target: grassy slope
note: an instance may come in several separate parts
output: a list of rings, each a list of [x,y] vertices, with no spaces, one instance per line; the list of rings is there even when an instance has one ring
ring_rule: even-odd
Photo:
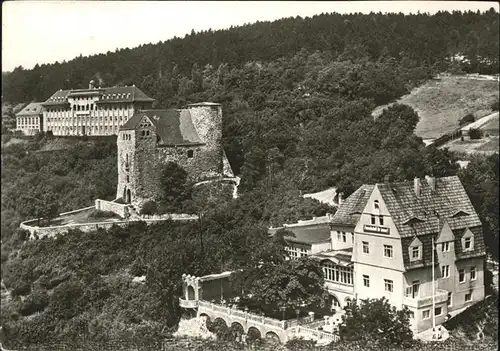
[[[417,111],[420,117],[420,120],[416,128],[416,134],[424,139],[433,139],[453,130],[459,126],[458,121],[468,113],[473,113],[476,119],[483,117],[492,112],[490,106],[498,96],[499,92],[498,82],[495,80],[476,80],[453,76],[451,77],[444,77],[440,80],[432,80],[419,87],[414,89],[411,93],[400,98],[397,102],[409,105]],[[383,105],[376,108],[373,113],[376,115],[380,114],[387,105]]]

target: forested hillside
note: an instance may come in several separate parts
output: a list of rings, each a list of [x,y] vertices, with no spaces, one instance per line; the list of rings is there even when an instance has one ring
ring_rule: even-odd
[[[89,57],[80,57],[65,63],[36,66],[31,71],[17,67],[12,74],[3,74],[2,83],[4,100],[11,102],[45,99],[58,89],[85,88],[91,78],[102,79],[104,85],[135,84],[144,88],[146,92],[158,99],[163,94],[174,94],[178,92],[178,86],[170,92],[161,92],[158,88],[173,78],[197,80],[192,74],[209,64],[216,70],[222,65],[229,65],[229,69],[239,68],[247,62],[258,61],[271,61],[285,57],[290,58],[302,50],[330,52],[335,60],[352,55],[357,58],[365,57],[373,62],[384,55],[399,60],[406,56],[421,65],[439,65],[449,56],[461,53],[471,60],[470,71],[498,72],[498,13],[491,9],[487,13],[471,12],[439,12],[435,15],[421,14],[404,15],[375,13],[342,15],[334,13],[304,18],[287,18],[271,22],[261,22],[223,30],[192,33],[182,38],[175,38],[162,43],[145,45],[132,49],[125,49]],[[492,65],[480,64],[481,59],[489,60]]]

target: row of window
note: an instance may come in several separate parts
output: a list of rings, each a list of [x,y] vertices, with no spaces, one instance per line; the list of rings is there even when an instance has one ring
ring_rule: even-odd
[[[393,280],[388,279],[384,279],[384,285],[385,291],[389,292],[393,292],[394,288]],[[363,275],[363,285],[366,287],[370,287],[370,277],[367,275]]]
[[[303,248],[299,248],[291,246],[285,246],[285,250],[287,254],[290,259],[297,259],[301,257],[304,257],[308,255],[308,250],[307,250]],[[191,151],[193,150],[188,150]]]
[[[431,317],[430,314],[430,309],[428,309],[422,311],[422,318],[424,319],[428,319]],[[468,302],[472,301],[472,292],[470,292],[464,295],[464,302]],[[436,307],[434,311],[434,316],[440,316],[443,312],[442,307]],[[452,293],[450,291],[448,294],[448,306],[452,305],[451,304]],[[411,314],[413,319],[413,317],[414,313],[412,312]]]
[[[151,131],[149,130],[142,130],[140,136],[141,140],[143,138],[149,138],[151,135]]]
[[[53,117],[48,117],[47,120],[48,123],[57,123],[55,122],[62,123],[68,123],[78,121],[85,122],[87,121],[87,117]],[[123,124],[126,120],[129,117],[123,116],[110,116],[109,122],[118,122]],[[108,122],[108,118],[106,115],[105,117],[99,116],[99,118],[94,118],[96,117],[91,118],[90,122],[99,123],[106,123]]]
[[[39,118],[37,117],[21,117],[17,119],[17,124],[20,125],[29,125],[38,124],[39,122]]]
[[[79,130],[81,126],[49,126],[48,130],[51,131],[58,131],[56,132],[63,131],[68,131]],[[108,132],[108,126],[84,126],[88,132],[92,131],[96,132],[101,131]],[[117,133],[119,128],[115,128],[110,126],[109,128],[109,132],[112,133]]]
[[[377,218],[378,216],[378,225],[383,226],[384,224],[384,217],[382,215],[376,216],[375,215],[371,215],[371,224],[373,225],[377,225]]]
[[[110,105],[104,104],[96,105],[91,103],[91,104],[82,105],[76,104],[73,105],[69,108],[62,108],[58,107],[52,108],[47,108],[47,112],[55,113],[56,112],[84,111],[90,111],[94,110],[99,111],[106,111],[110,110],[111,111],[124,110],[131,109],[133,105],[131,104],[120,104],[122,103],[114,104],[108,104]]]
[[[445,265],[441,267],[441,274],[442,278],[446,278],[450,277],[450,267],[449,265]],[[466,280],[466,276],[465,269],[460,269],[458,270],[459,276],[459,282],[463,284]],[[476,268],[475,266],[471,266],[469,272],[471,282],[472,281],[476,280]]]
[[[420,245],[418,246],[414,246],[410,247],[410,259],[413,260],[422,259],[422,246]],[[393,245],[384,245],[384,257],[389,258],[393,257]],[[464,238],[464,250],[472,250],[473,246],[472,245],[472,238]],[[363,254],[370,254],[370,247],[369,242],[363,241],[362,244],[362,250]],[[451,243],[447,242],[442,244],[442,250],[445,252],[450,250],[450,244]],[[345,238],[343,241],[346,242]]]
[[[337,232],[337,241],[347,243],[347,233],[343,231],[341,232],[339,232],[341,231]],[[351,243],[353,243],[354,236],[353,236],[351,232]]]
[[[393,246],[391,245],[383,245],[383,256],[387,258],[393,258]],[[363,254],[370,254],[370,246],[369,242],[363,241],[362,244],[362,250]]]
[[[353,285],[353,272],[352,268],[339,266],[333,264],[328,262],[326,262],[322,265],[324,276],[325,281],[330,282],[340,283],[349,285]]]
[[[473,248],[473,238],[471,237],[467,237],[463,239],[463,250],[465,251],[474,249]],[[452,242],[446,242],[442,243],[437,247],[441,249],[441,252],[449,252],[452,248]]]

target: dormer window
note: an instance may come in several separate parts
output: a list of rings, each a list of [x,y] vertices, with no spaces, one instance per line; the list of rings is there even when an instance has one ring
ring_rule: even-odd
[[[416,246],[411,248],[411,256],[412,260],[416,260],[420,259],[421,254],[420,253],[420,246]]]
[[[470,238],[465,238],[464,241],[464,250],[471,250],[473,249],[472,244],[472,238],[468,237]]]
[[[441,251],[444,252],[449,252],[450,250],[450,242],[445,242],[441,244]]]
[[[474,236],[472,232],[468,229],[467,229],[461,240],[462,241],[462,245],[463,251],[470,251],[474,249]]]
[[[458,210],[456,211],[449,217],[453,218],[465,216],[468,216],[469,214],[469,213],[463,210]]]
[[[194,154],[194,151],[192,150],[188,150],[187,155],[188,158],[193,158]]]
[[[408,248],[408,252],[410,260],[411,261],[417,261],[422,259],[422,253],[423,249],[422,242],[417,238],[419,237],[415,237],[410,244]]]

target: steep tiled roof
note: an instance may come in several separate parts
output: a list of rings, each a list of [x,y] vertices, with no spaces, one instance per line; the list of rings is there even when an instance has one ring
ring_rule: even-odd
[[[119,129],[122,130],[131,130],[136,129],[143,117],[147,116],[156,127],[156,131],[160,138],[159,145],[164,145],[168,146],[177,145],[195,145],[203,143],[198,134],[193,124],[189,110],[169,109],[164,110],[142,110],[136,111],[132,117]]]
[[[28,103],[18,103],[20,104],[16,104],[13,108],[12,111],[16,114],[24,108],[24,107],[28,105]]]
[[[337,211],[333,216],[331,222],[333,224],[337,224],[350,225],[355,226],[359,218],[360,213],[362,212],[374,188],[374,185],[363,185],[359,188],[346,199],[344,201],[339,207]]]
[[[34,102],[30,103],[19,112],[15,115],[18,116],[38,116],[42,113],[42,109],[43,107],[41,102]]]
[[[414,182],[409,181],[405,182],[376,184],[402,239],[403,258],[407,269],[417,268],[432,265],[432,238],[437,239],[445,219],[455,235],[455,252],[457,259],[481,256],[485,254],[484,240],[480,221],[458,177],[451,177],[435,178],[435,191],[431,188],[425,179],[420,180],[421,188],[420,196],[415,196]],[[423,255],[422,260],[410,262],[408,248],[414,236],[418,236],[423,246]],[[474,250],[463,253],[460,240],[468,227],[474,233]],[[458,211],[463,211],[469,215],[454,216]],[[424,221],[407,221],[412,218],[419,218]],[[434,260],[437,262],[437,255]]]
[[[434,192],[425,179],[421,180],[421,194],[417,197],[414,191],[414,182],[410,181],[394,183],[390,183],[376,184],[401,237],[413,236],[416,232],[419,236],[424,234],[437,233],[438,231],[439,218],[446,219],[452,230],[456,229],[469,228],[481,226],[481,222],[470,201],[458,176],[437,178]],[[457,212],[458,209],[469,213],[469,215],[451,217]],[[412,224],[402,224],[412,218],[420,218],[425,221],[416,221]]]
[[[42,104],[46,106],[66,104],[69,96],[73,96],[92,95],[96,94],[100,96],[98,103],[140,102],[149,102],[155,100],[149,97],[138,88],[134,86],[125,86],[123,87],[111,87],[107,88],[85,89],[64,90],[60,90],[53,94],[47,101]]]

